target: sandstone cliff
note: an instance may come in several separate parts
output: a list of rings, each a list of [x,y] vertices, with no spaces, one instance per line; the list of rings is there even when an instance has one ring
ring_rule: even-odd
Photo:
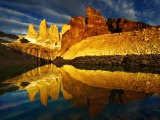
[[[86,13],[86,18],[78,16],[79,17],[72,17],[72,20],[71,18],[70,23],[71,29],[64,34],[62,40],[62,46],[61,50],[60,55],[62,55],[73,45],[89,37],[105,34],[116,33],[133,31],[137,31],[142,30],[146,28],[151,28],[151,26],[147,24],[139,22],[137,22],[122,18],[116,19],[118,18],[108,18],[106,21],[99,12],[90,7],[88,7]]]
[[[87,17],[85,18],[80,16],[76,17],[72,17],[70,21],[70,26],[71,26],[70,30],[69,30],[63,35],[62,42],[61,53],[59,54],[62,54],[71,46],[81,41],[82,41],[82,39],[93,36],[95,36],[103,34],[110,33],[106,24],[105,20],[99,12],[90,7],[88,7],[86,13]]]

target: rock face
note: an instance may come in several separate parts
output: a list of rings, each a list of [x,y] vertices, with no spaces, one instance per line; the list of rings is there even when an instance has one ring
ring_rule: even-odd
[[[61,53],[63,53],[71,46],[79,42],[83,39],[83,35],[85,31],[85,18],[78,16],[80,17],[72,17],[70,21],[70,26],[71,26],[70,30],[69,30],[63,35],[61,45]]]
[[[45,42],[49,35],[48,28],[48,26],[45,19],[41,21],[43,22],[40,23],[39,30],[39,35],[37,41],[40,42]]]
[[[35,25],[30,24],[32,25],[29,25],[28,33],[27,36],[24,37],[30,41],[30,42],[35,43],[41,43],[49,45],[53,45],[57,46],[60,41],[59,33],[58,31],[58,27],[56,25],[52,24],[51,25],[49,29],[48,30],[48,26],[46,21],[45,19],[41,21],[39,28],[39,36],[38,33],[35,31],[34,26]]]
[[[37,38],[38,37],[38,33],[36,32],[33,24],[30,24],[28,30],[27,37],[33,38]]]
[[[134,59],[135,56],[133,56],[133,60],[131,64],[140,63],[145,64],[157,66],[160,66],[159,58],[160,50],[160,31],[156,28],[152,27],[154,28],[143,29],[142,31],[124,32],[122,33],[108,34],[97,36],[90,37],[70,47],[70,49],[65,52],[62,56],[65,59],[73,59],[79,57],[92,56],[114,56],[118,55],[122,56],[129,55],[142,55],[141,57],[137,57]],[[98,60],[94,59],[97,63],[106,64],[106,62],[112,62],[110,61],[112,60],[102,59],[104,60],[96,59]],[[117,59],[116,62],[121,62],[124,61],[120,59],[120,60]],[[128,60],[128,64],[131,60],[127,59],[126,63]],[[146,62],[144,61],[143,62],[139,60],[141,60],[146,60]],[[146,55],[152,55],[150,56],[144,56]],[[85,61],[85,60],[83,57],[82,59]],[[157,58],[156,55],[156,54],[158,54]],[[115,60],[113,59],[112,59],[113,62]],[[94,62],[90,62],[88,63],[92,63]],[[127,57],[128,59],[129,57],[129,56]],[[109,63],[107,63],[107,64],[111,64]]]
[[[119,19],[115,18],[108,18],[106,23],[108,27],[112,34],[113,33],[125,32],[134,31],[143,30],[143,29],[151,27],[150,25],[140,22],[137,22],[122,18],[117,18]]]
[[[70,29],[70,25],[68,24],[64,24],[62,27],[60,34],[59,32],[60,36],[60,41],[62,41],[62,37],[64,33],[68,31]]]
[[[103,34],[110,33],[109,29],[108,31],[108,26],[106,24],[105,20],[99,12],[88,6],[86,14],[88,16],[85,18],[80,16],[76,17],[72,17],[70,21],[70,26],[71,26],[70,30],[69,30],[63,35],[62,42],[61,53],[59,54],[62,54],[71,46],[81,41],[82,41],[82,39],[93,36],[95,36]]]
[[[27,57],[33,59],[34,61],[41,62],[47,62],[51,61],[55,59],[58,51],[59,51],[58,48],[52,49],[51,49],[47,46],[45,47],[43,46],[30,43],[20,44],[22,43],[18,44],[20,43],[8,43],[7,46],[13,49],[18,53],[22,54]]]
[[[60,40],[59,41],[59,36],[58,27],[57,26],[52,24],[49,29],[49,36],[50,40],[48,41],[51,45],[51,43],[55,43],[56,46],[57,44]]]
[[[87,8],[86,17],[87,15],[86,22],[85,33],[83,37],[84,39],[88,37],[95,36],[103,34],[110,33],[108,29],[108,25],[107,27],[106,22],[102,15],[97,11],[90,7]]]
[[[63,35],[62,42],[62,46],[61,50],[60,55],[62,55],[73,45],[89,37],[105,34],[114,33],[126,32],[133,31],[142,30],[146,28],[151,28],[151,26],[147,24],[139,22],[132,21],[127,19],[119,18],[110,18],[106,21],[99,12],[90,7],[88,7],[86,13],[87,18],[81,17],[72,17],[72,19],[70,21],[71,29]]]

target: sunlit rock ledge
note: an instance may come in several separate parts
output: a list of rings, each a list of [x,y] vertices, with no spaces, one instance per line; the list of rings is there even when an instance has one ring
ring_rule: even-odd
[[[149,29],[144,29],[141,31],[127,32],[111,34],[108,34],[97,36],[87,38],[76,44],[72,46],[62,55],[60,56],[65,60],[74,60],[70,62],[81,63],[99,64],[103,64],[116,65],[114,64],[120,65],[124,64],[129,65],[127,64],[134,65],[141,65],[156,66],[160,66],[160,61],[159,63],[160,55],[160,29],[158,28],[147,28]]]

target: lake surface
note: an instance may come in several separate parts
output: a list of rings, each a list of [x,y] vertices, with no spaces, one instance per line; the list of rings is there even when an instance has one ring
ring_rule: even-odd
[[[0,120],[160,120],[160,72],[156,70],[141,70],[137,71],[133,70],[125,71],[122,69],[108,69],[101,67],[76,67],[69,65],[65,65],[58,67],[52,64],[38,67],[13,77],[9,77],[5,80],[1,80],[0,89]]]

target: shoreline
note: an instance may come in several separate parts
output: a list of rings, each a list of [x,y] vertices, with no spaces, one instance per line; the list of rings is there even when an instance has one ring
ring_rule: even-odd
[[[132,54],[128,55],[115,55],[99,56],[89,56],[77,57],[73,59],[69,60],[63,59],[62,57],[58,57],[54,60],[51,62],[54,64],[60,64],[58,65],[65,64],[79,64],[88,65],[86,64],[93,65],[100,65],[117,66],[131,66],[148,67],[160,67],[160,54],[145,54],[139,55]]]

